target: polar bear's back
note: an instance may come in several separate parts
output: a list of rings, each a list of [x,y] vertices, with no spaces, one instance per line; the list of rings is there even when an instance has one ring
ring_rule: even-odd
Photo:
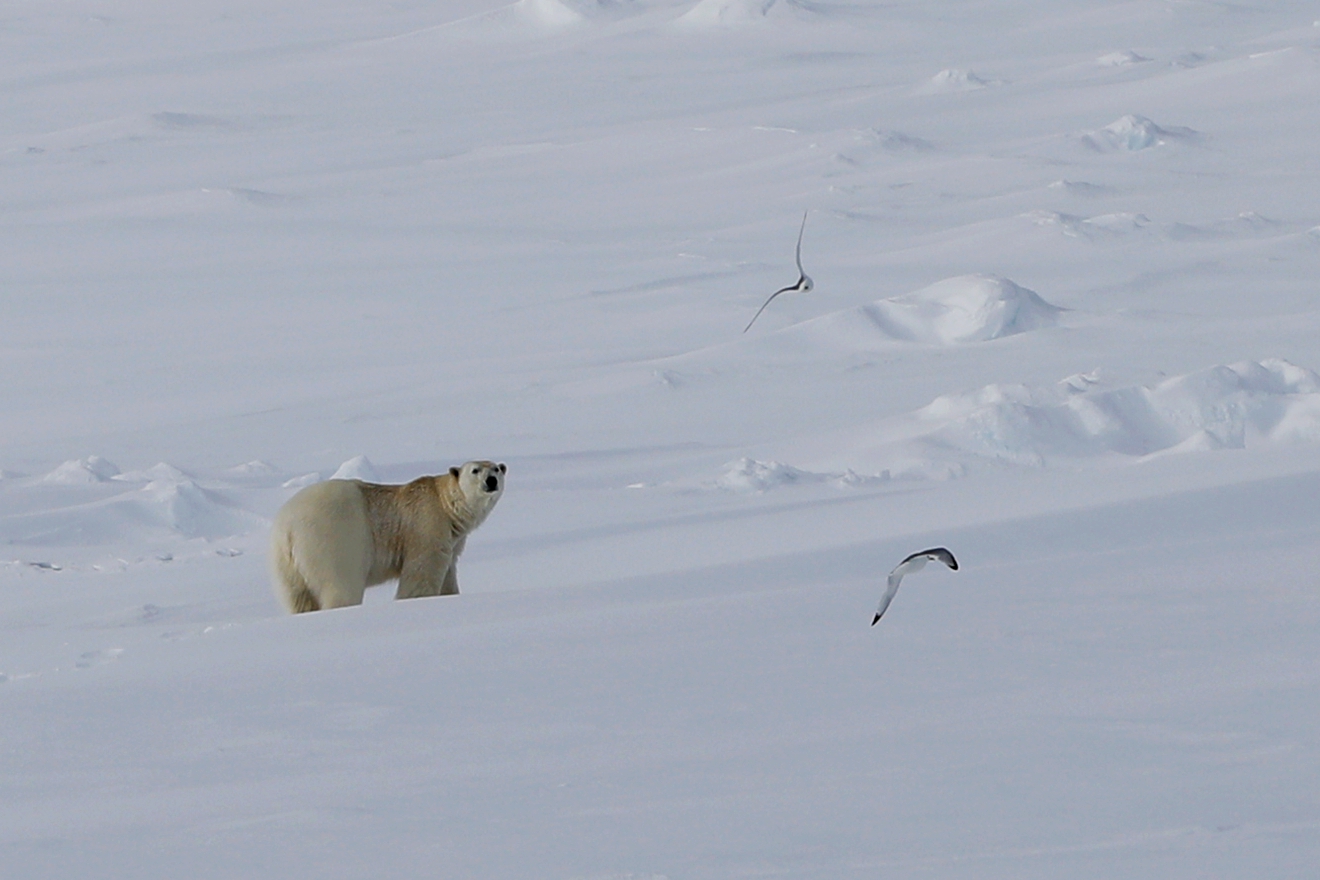
[[[360,603],[373,567],[372,534],[361,482],[354,480],[331,480],[304,487],[279,510],[272,528],[271,561],[277,588],[289,610],[302,610],[309,601],[321,608]]]

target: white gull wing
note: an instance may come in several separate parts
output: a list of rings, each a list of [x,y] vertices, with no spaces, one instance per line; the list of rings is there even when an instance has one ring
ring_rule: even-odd
[[[888,576],[887,589],[879,603],[872,624],[873,625],[878,622],[889,606],[897,592],[903,576],[903,574],[896,571]]]
[[[812,280],[806,274],[803,268],[801,260],[801,248],[804,230],[808,212],[804,210],[804,216],[801,224],[795,252],[795,261],[800,274],[799,280],[796,286],[800,289],[811,290],[813,286]]]
[[[881,599],[872,622],[872,627],[879,621],[891,603],[897,592],[903,578],[907,574],[921,570],[931,560],[942,562],[952,570],[958,570],[957,561],[948,549],[940,547],[926,550],[910,555],[891,571],[888,577],[886,591]]]
[[[814,287],[814,283],[810,277],[806,275],[801,263],[801,245],[808,212],[804,210],[804,216],[801,224],[795,252],[795,261],[800,274],[799,279],[794,285],[780,289],[771,295],[760,308],[742,332],[748,332],[757,319],[774,298],[785,292],[810,292]]]

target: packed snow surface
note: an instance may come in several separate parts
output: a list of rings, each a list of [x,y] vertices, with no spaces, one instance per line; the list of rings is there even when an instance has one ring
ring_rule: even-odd
[[[9,5],[0,21],[0,252],[5,270],[0,409],[0,877],[415,877],[573,880],[1299,878],[1320,862],[1320,232],[1320,32],[1311,3],[800,0],[448,0],[444,3],[66,1]],[[265,555],[270,519],[299,488],[331,477],[400,483],[477,457],[508,463],[507,491],[461,557],[461,596],[394,602],[386,584],[355,609],[287,616],[269,587]],[[886,573],[913,551],[948,546],[961,568],[929,567],[872,629]],[[794,243],[806,210],[801,259],[816,288],[778,297],[745,335],[754,310],[795,277]]]

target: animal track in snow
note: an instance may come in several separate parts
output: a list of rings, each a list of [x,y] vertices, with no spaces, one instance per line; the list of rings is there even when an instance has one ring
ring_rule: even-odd
[[[89,669],[108,664],[115,661],[123,652],[123,648],[105,648],[81,653],[75,663],[75,667],[79,669]]]

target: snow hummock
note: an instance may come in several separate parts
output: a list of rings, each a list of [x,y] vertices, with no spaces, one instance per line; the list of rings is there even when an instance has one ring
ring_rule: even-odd
[[[84,496],[70,505],[14,515],[4,521],[4,533],[10,543],[93,547],[113,541],[146,540],[155,535],[177,535],[186,538],[221,538],[246,533],[264,526],[264,518],[231,501],[216,491],[206,488],[174,466],[162,462],[145,470],[120,473],[94,481],[103,485],[118,483],[140,483],[136,488],[106,497],[101,493]],[[67,463],[56,470],[66,477],[62,484],[72,487],[93,481],[79,478],[81,473],[95,473],[89,468],[73,468]]]
[[[713,25],[746,23],[763,20],[778,0],[700,0],[693,7],[677,19],[679,23],[689,25]]]
[[[1184,140],[1196,137],[1195,130],[1185,128],[1164,128],[1144,116],[1128,114],[1102,128],[1083,135],[1083,143],[1102,152],[1113,152],[1118,151],[1137,152],[1167,143],[1171,140]]]
[[[724,471],[715,483],[720,487],[736,491],[761,491],[776,486],[817,479],[818,475],[775,461],[760,461],[744,457],[725,465]]]
[[[150,482],[139,491],[137,498],[122,498],[112,507],[119,515],[135,517],[146,523],[161,526],[188,538],[221,538],[249,531],[265,524],[261,518],[230,503],[217,494],[201,487],[191,479],[163,476]]]
[[[719,488],[742,493],[759,493],[781,486],[811,483],[828,483],[841,487],[859,486],[887,480],[890,475],[886,472],[869,476],[859,474],[848,468],[841,473],[824,473],[808,471],[775,461],[762,461],[746,457],[742,457],[725,465],[722,473],[714,483]]]
[[[1124,67],[1148,62],[1152,59],[1143,56],[1131,50],[1122,50],[1102,55],[1095,60],[1098,65],[1104,67]]]
[[[252,460],[228,469],[226,473],[239,478],[256,478],[267,477],[277,474],[278,470],[274,465],[262,460]]]
[[[949,68],[940,71],[920,87],[919,92],[930,94],[973,91],[983,89],[993,85],[1000,85],[998,81],[985,79],[970,70],[958,68]]]
[[[986,457],[1037,464],[1056,456],[1086,457],[1113,453],[1139,457],[1188,445],[1187,449],[1243,449],[1251,442],[1320,440],[1320,376],[1278,358],[1214,367],[1166,380],[1152,387],[1134,386],[1103,390],[1066,380],[1051,388],[991,385],[973,392],[942,396],[917,413],[920,420],[942,424],[928,435],[934,440]]]
[[[365,455],[357,455],[341,464],[331,477],[331,479],[355,479],[370,482],[379,482],[380,478],[373,464]]]
[[[1060,179],[1047,184],[1049,189],[1072,195],[1094,198],[1112,193],[1112,188],[1106,186],[1084,181],[1075,181]]]
[[[191,480],[191,476],[175,466],[165,462],[160,462],[145,470],[120,472],[111,479],[122,482],[172,482],[176,483]]]
[[[1036,293],[1006,278],[994,275],[967,275],[947,279],[906,295],[876,301],[870,304],[821,317],[805,324],[813,334],[835,334],[853,336],[879,333],[885,338],[937,345],[955,345],[987,341],[1054,326],[1063,310],[1047,302]]]
[[[1276,444],[1320,444],[1320,375],[1278,357],[1211,367],[1149,385],[1109,386],[1098,373],[1076,374],[1050,386],[993,383],[971,391],[942,395],[912,414],[816,442],[807,457],[833,467],[845,466],[869,473],[882,469],[899,478],[941,472],[946,462],[964,468],[979,461],[1042,467],[1056,461],[1113,458],[1142,459],[1159,454],[1239,449]],[[794,466],[779,464],[777,472],[793,476]]]
[[[82,459],[65,461],[42,478],[43,482],[64,485],[76,485],[108,481],[120,473],[119,468],[113,463],[97,455],[92,455]]]
[[[1036,226],[1057,228],[1062,234],[1070,237],[1092,239],[1108,239],[1121,237],[1144,230],[1152,224],[1150,218],[1143,214],[1128,212],[1117,212],[1086,217],[1049,211],[1034,211],[1025,216]]]

